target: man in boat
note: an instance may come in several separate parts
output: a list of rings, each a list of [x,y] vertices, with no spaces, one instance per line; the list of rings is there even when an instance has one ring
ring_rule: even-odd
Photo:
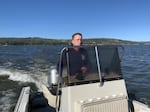
[[[83,79],[82,75],[83,76],[85,76],[88,70],[88,65],[87,67],[88,63],[88,56],[86,50],[83,48],[78,48],[80,46],[82,45],[82,41],[83,37],[81,33],[76,33],[72,35],[72,40],[71,42],[72,46],[78,47],[77,48],[75,48],[71,49],[69,53],[69,58],[70,56],[69,62],[70,60],[70,65],[69,72],[70,70],[70,75],[76,75],[78,79]]]
[[[68,51],[63,54],[65,58],[64,58],[62,63],[62,67],[66,66],[66,53],[68,53],[69,61],[69,75],[72,76],[76,75],[76,79],[81,80],[83,80],[88,70],[88,57],[87,53],[85,49],[80,47],[82,45],[82,41],[83,37],[81,33],[74,33],[72,36],[71,45],[72,43],[73,48],[69,48]]]

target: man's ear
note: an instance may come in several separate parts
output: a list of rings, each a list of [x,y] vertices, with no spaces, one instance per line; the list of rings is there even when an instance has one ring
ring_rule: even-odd
[[[71,46],[73,46],[73,40],[71,40]]]

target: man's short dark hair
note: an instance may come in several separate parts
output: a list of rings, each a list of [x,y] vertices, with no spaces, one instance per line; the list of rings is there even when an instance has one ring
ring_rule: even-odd
[[[80,35],[82,38],[82,34],[80,33],[75,33],[72,35],[72,39],[73,39],[75,35]]]

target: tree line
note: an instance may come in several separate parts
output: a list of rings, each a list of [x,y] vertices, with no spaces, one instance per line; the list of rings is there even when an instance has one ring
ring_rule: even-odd
[[[33,38],[30,37],[26,38],[0,38],[0,45],[55,45],[62,44],[69,45],[71,41],[72,40],[62,39],[53,39],[37,38]],[[83,44],[88,44],[86,45],[93,44],[91,45],[95,44],[93,45],[98,44],[116,44],[114,45],[118,44],[116,45],[121,44],[140,44],[142,43],[132,41],[128,41],[116,39],[112,39],[100,38],[97,38],[93,39],[84,39]]]

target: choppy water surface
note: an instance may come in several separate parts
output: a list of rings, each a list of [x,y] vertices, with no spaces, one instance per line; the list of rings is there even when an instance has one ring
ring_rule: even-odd
[[[47,77],[49,70],[50,66],[54,65],[57,63],[59,55],[58,54],[60,50],[64,46],[1,46],[0,49],[0,112],[13,112],[13,110],[22,87],[27,86],[32,86],[33,89],[38,89],[40,84],[42,83],[47,84]],[[147,104],[150,104],[150,94],[149,96],[150,90],[150,57],[150,51],[149,53],[150,46],[134,45],[136,46],[124,46],[125,48],[125,53],[121,65],[122,63],[122,67],[123,77],[125,78],[127,86],[128,91],[131,97]]]
[[[147,104],[150,105],[150,94],[149,96],[150,90],[150,71],[150,54],[149,49],[150,51],[150,46],[136,45],[134,46],[125,46],[125,54],[124,58],[122,62],[122,69],[123,75],[126,80],[127,87],[129,92],[131,96],[138,100]]]

